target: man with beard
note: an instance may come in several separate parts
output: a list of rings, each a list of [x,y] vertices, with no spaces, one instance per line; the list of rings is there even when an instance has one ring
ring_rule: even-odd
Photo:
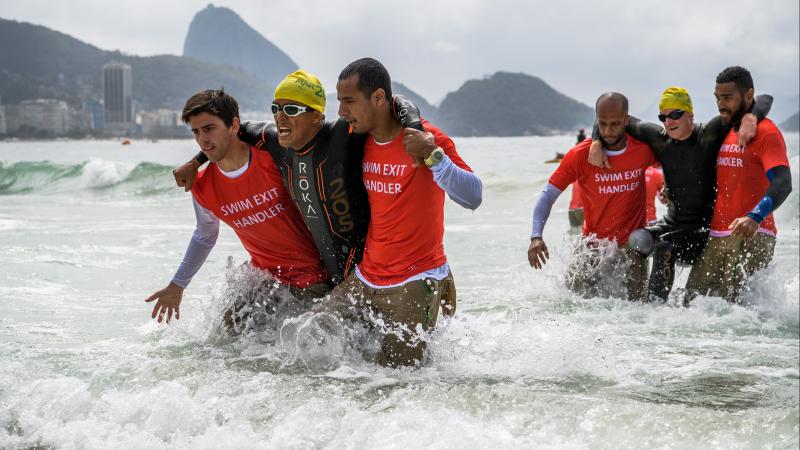
[[[716,162],[717,198],[711,223],[708,243],[699,262],[692,268],[687,285],[687,302],[696,294],[718,293],[727,300],[735,303],[747,277],[756,271],[767,267],[773,255],[777,231],[773,214],[791,192],[791,177],[784,139],[776,125],[769,118],[759,122],[755,139],[746,146],[741,145],[738,130],[742,118],[753,104],[754,86],[752,76],[745,68],[734,66],[723,70],[716,78],[715,96],[721,117],[731,128],[721,146]]]
[[[653,254],[653,265],[649,279],[647,300],[666,301],[672,287],[676,262],[693,265],[702,252],[708,237],[708,229],[714,209],[716,177],[715,166],[720,146],[732,125],[718,116],[703,124],[694,122],[692,101],[687,90],[679,87],[670,87],[663,92],[659,105],[659,118],[664,127],[632,118],[626,130],[630,135],[648,144],[662,167],[665,184],[665,192],[669,201],[666,215],[655,224],[632,233],[630,245],[645,255]],[[762,94],[751,106],[752,114],[748,112],[742,119],[742,131],[739,136],[743,144],[749,141],[755,133],[756,120],[765,117],[771,106],[772,98]],[[612,168],[602,151],[601,138],[595,129],[589,160],[594,166]]]
[[[539,197],[534,208],[531,240],[528,251],[529,264],[536,269],[543,267],[550,255],[542,235],[553,204],[566,187],[573,183],[578,186],[585,212],[583,226],[584,245],[578,245],[567,272],[567,287],[586,296],[609,296],[617,293],[607,291],[601,286],[609,276],[624,277],[628,300],[641,300],[645,294],[646,268],[644,258],[636,252],[626,249],[621,251],[603,252],[606,247],[601,241],[614,241],[620,248],[625,246],[632,231],[643,226],[645,218],[645,170],[655,162],[652,152],[646,144],[627,135],[625,129],[629,119],[627,98],[618,93],[606,93],[599,97],[596,103],[597,124],[605,146],[604,151],[615,166],[612,170],[601,169],[589,164],[588,154],[591,141],[585,140],[568,151]],[[602,270],[608,262],[627,259],[630,267],[628,273],[610,274]]]

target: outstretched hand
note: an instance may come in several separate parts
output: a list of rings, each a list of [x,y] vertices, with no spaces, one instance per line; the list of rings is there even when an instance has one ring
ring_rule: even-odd
[[[592,140],[590,147],[588,161],[592,165],[601,168],[605,168],[610,169],[611,167],[606,153],[603,148],[602,142],[599,140]]]
[[[178,187],[184,187],[185,192],[189,192],[191,189],[199,168],[199,164],[194,158],[192,160],[173,170],[173,175]]]
[[[151,302],[157,300],[152,312],[151,317],[161,323],[166,315],[166,323],[169,323],[174,314],[177,321],[180,317],[180,305],[184,289],[170,281],[168,286],[156,292],[146,299],[145,302]]]
[[[542,238],[531,238],[531,242],[528,251],[528,259],[531,266],[536,269],[541,269],[549,258],[549,252],[545,243]]]

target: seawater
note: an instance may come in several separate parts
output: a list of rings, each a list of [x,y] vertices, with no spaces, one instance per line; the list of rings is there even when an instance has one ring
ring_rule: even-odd
[[[453,320],[441,321],[429,345],[429,361],[418,369],[386,369],[357,358],[345,358],[332,369],[308,368],[265,336],[221,339],[216,327],[234,268],[248,257],[227,226],[210,257],[185,294],[180,321],[161,326],[150,320],[151,307],[142,300],[170,281],[195,225],[189,194],[173,185],[171,169],[197,152],[194,141],[133,142],[129,147],[113,141],[2,142],[0,150],[0,448],[653,448],[797,448],[800,443],[799,358],[798,134],[786,134],[795,190],[776,214],[779,232],[775,258],[770,268],[756,275],[740,306],[712,297],[699,297],[688,308],[630,303],[617,299],[581,298],[563,288],[563,273],[574,237],[567,234],[567,193],[556,204],[545,232],[552,258],[543,271],[532,271],[526,260],[532,204],[555,166],[543,162],[571,147],[573,137],[455,139],[460,153],[484,181],[484,204],[474,213],[447,201],[445,246],[458,288],[459,311]],[[689,273],[682,268],[675,285],[681,286]]]

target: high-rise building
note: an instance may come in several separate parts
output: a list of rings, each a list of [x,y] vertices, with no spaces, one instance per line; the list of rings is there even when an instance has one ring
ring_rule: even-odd
[[[102,69],[103,75],[104,99],[105,123],[107,128],[125,129],[133,126],[134,122],[132,91],[132,74],[131,67],[125,63],[117,62],[111,62],[104,65]]]
[[[91,117],[91,129],[100,130],[105,128],[104,106],[102,102],[94,99],[90,99],[83,102],[83,110],[89,113]]]
[[[21,128],[26,127],[30,130],[36,130],[45,131],[55,135],[63,135],[69,128],[69,107],[65,102],[53,99],[38,99],[34,100],[26,100],[14,105],[3,105],[5,119],[6,133],[11,134],[18,132]]]

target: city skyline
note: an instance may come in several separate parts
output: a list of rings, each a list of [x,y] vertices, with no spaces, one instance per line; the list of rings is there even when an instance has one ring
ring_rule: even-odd
[[[364,0],[333,2],[310,1],[299,5],[282,2],[257,3],[232,0],[213,4],[230,8],[302,66],[318,74],[331,92],[339,70],[351,60],[370,54],[386,64],[394,78],[435,104],[470,78],[481,78],[498,71],[521,72],[540,77],[561,92],[591,106],[599,93],[615,89],[627,93],[635,113],[650,107],[662,89],[672,84],[687,87],[701,103],[711,102],[714,77],[723,67],[736,64],[748,67],[755,75],[757,90],[781,97],[798,95],[798,5],[795,1],[781,0],[773,2],[715,1],[698,3],[676,0],[665,7],[662,3],[619,0],[595,5],[572,1],[524,4],[507,1],[407,1],[401,9]],[[44,25],[100,47],[143,56],[157,54],[182,54],[184,40],[190,21],[209,1],[186,1],[165,4],[152,2],[120,3],[114,9],[127,20],[113,23],[88,19],[85,11],[102,10],[100,1],[81,0],[65,5],[36,0],[24,3],[1,0],[4,18]],[[713,111],[713,104],[699,108]]]

